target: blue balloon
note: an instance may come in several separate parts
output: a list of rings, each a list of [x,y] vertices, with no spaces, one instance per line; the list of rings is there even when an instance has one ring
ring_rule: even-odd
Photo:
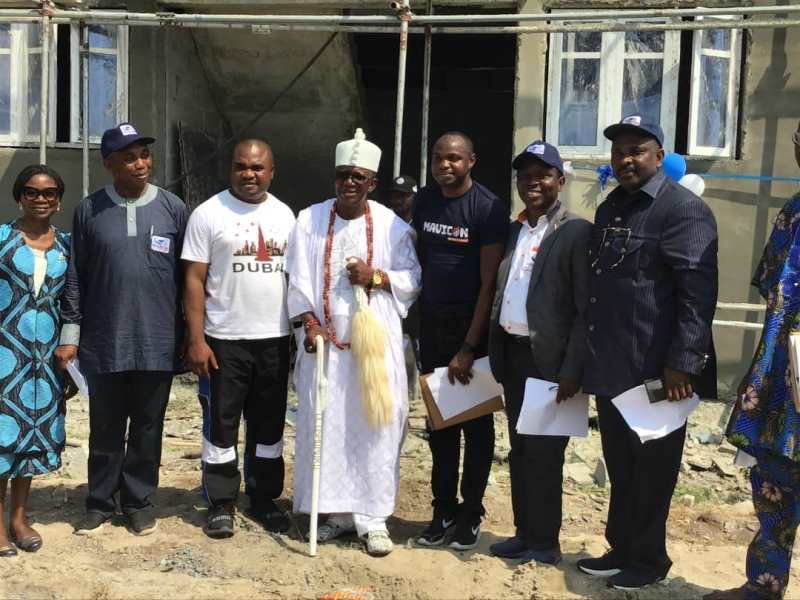
[[[682,155],[674,153],[667,153],[663,161],[663,169],[666,175],[676,182],[680,181],[686,173],[687,169],[686,161]]]

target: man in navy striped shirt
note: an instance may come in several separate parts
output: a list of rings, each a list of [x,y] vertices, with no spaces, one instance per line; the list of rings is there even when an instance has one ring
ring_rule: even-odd
[[[605,129],[604,135],[612,141],[611,163],[619,185],[597,209],[590,248],[590,274],[587,331],[590,353],[584,372],[583,391],[595,394],[604,454],[612,487],[606,533],[611,549],[604,557],[579,560],[578,568],[594,576],[610,576],[610,586],[624,590],[637,589],[664,578],[672,565],[665,548],[666,521],[681,462],[686,425],[662,438],[642,443],[611,401],[616,396],[649,380],[662,380],[667,401],[679,401],[693,396],[711,348],[711,327],[717,299],[717,229],[712,211],[699,197],[668,178],[663,171],[663,134],[659,125],[646,122],[646,118],[635,115]]]

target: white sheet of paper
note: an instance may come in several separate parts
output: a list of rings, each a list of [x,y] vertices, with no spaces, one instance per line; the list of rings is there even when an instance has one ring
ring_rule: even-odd
[[[473,378],[468,385],[463,385],[457,381],[452,386],[447,377],[447,367],[436,368],[426,381],[443,420],[447,420],[497,396],[501,396],[503,392],[502,386],[496,382],[491,372],[488,357],[483,357],[475,361],[473,365]]]
[[[588,394],[578,394],[560,404],[555,403],[558,384],[540,379],[528,378],[526,382],[523,404],[516,426],[516,431],[521,434],[530,435],[553,435],[586,437],[588,433]]]
[[[637,434],[642,442],[661,438],[678,429],[686,422],[688,417],[699,404],[699,398],[697,394],[688,399],[672,402],[666,400],[653,403],[650,402],[644,384],[624,392],[611,400],[628,424]]]
[[[78,388],[80,394],[87,398],[89,397],[88,385],[84,376],[80,371],[79,363],[78,359],[73,359],[67,363],[67,370]]]

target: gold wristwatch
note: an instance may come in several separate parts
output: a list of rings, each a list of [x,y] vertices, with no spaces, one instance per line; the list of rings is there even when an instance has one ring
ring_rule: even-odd
[[[383,274],[379,269],[375,269],[371,278],[370,287],[373,289],[379,288],[383,285],[384,279]]]

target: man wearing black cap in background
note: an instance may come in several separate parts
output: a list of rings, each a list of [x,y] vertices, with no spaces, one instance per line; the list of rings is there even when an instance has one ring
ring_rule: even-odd
[[[667,517],[681,462],[686,425],[664,437],[642,443],[612,402],[612,398],[647,381],[662,379],[667,401],[682,401],[698,390],[695,378],[704,370],[710,348],[711,328],[717,297],[717,231],[713,213],[699,197],[667,178],[661,167],[664,156],[662,128],[635,114],[606,129],[603,134],[612,141],[611,163],[619,185],[597,209],[590,245],[590,274],[587,331],[589,350],[583,384],[585,392],[595,393],[603,451],[609,474],[611,490],[606,536],[611,548],[603,557],[579,560],[578,567],[590,575],[610,577],[609,586],[629,591],[664,579],[671,566],[665,543]]]
[[[406,318],[402,320],[403,343],[408,383],[409,395],[412,401],[416,398],[418,375],[419,351],[419,331],[420,325],[419,304],[417,299],[408,311]],[[407,175],[399,175],[393,179],[392,183],[388,190],[390,206],[397,216],[410,224],[413,216],[412,212],[414,196],[418,190],[417,182],[414,178]]]
[[[561,559],[559,537],[562,515],[562,472],[568,436],[520,435],[515,427],[522,407],[527,377],[558,383],[557,402],[568,401],[579,389],[586,350],[584,313],[587,300],[588,271],[587,252],[591,224],[566,210],[558,198],[565,182],[562,159],[555,146],[536,140],[514,159],[517,190],[526,207],[511,226],[504,256],[499,268],[489,331],[489,359],[496,381],[503,383],[510,441],[509,461],[515,536],[491,546],[492,555],[556,565]]]
[[[156,524],[150,499],[158,484],[164,417],[182,335],[179,258],[188,212],[182,201],[174,195],[149,183],[153,164],[149,146],[156,140],[139,134],[132,125],[125,123],[104,132],[100,146],[104,164],[114,182],[91,194],[75,209],[71,241],[72,247],[62,303],[63,326],[57,356],[62,365],[77,356],[88,382],[90,397],[90,424],[87,514],[74,533],[85,534],[96,531],[114,514],[116,492],[131,531],[140,536],[154,531]]]

